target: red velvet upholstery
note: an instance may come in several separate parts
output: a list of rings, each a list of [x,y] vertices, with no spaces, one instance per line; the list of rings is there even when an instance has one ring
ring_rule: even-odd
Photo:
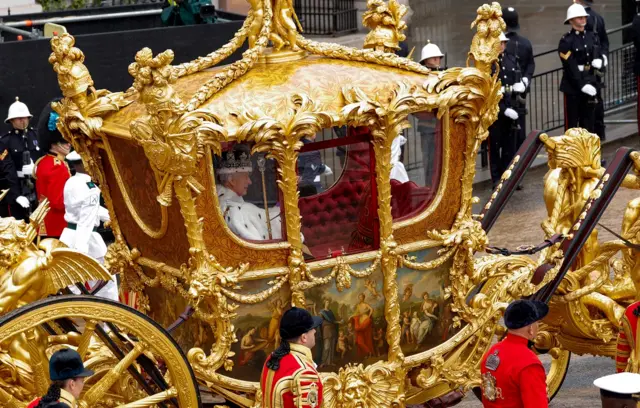
[[[329,251],[341,250],[344,246],[345,252],[351,240],[351,234],[356,228],[359,216],[359,211],[363,197],[369,189],[370,180],[369,159],[369,143],[358,143],[349,146],[344,170],[339,180],[329,189],[317,195],[300,198],[299,205],[302,218],[302,232],[305,239],[304,243],[310,250],[313,255],[319,258],[327,256]]]
[[[421,187],[412,181],[402,183],[396,180],[391,180],[391,192],[392,198],[391,202],[392,208],[392,216],[394,220],[415,215],[418,211],[423,209],[433,198],[433,190],[428,187]]]
[[[302,232],[305,239],[304,243],[315,257],[320,258],[328,257],[329,252],[344,250],[350,252],[354,251],[372,249],[373,233],[377,209],[371,209],[370,180],[371,175],[369,143],[363,142],[349,145],[345,167],[339,180],[329,189],[317,195],[300,198],[299,205],[301,215]],[[421,187],[411,181],[403,183],[391,179],[392,207],[392,215],[395,220],[413,215],[424,208],[433,198],[433,190],[428,187]]]

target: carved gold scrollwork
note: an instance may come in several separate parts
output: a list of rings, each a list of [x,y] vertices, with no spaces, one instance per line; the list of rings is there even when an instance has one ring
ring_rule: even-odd
[[[277,160],[279,177],[278,184],[285,198],[284,205],[287,233],[287,239],[291,246],[288,264],[290,272],[289,277],[289,283],[292,294],[292,305],[301,307],[305,305],[304,296],[300,284],[311,276],[302,253],[302,240],[300,218],[300,211],[298,206],[297,167],[298,151],[303,144],[301,140],[303,137],[313,135],[322,129],[331,127],[335,121],[330,115],[325,113],[306,95],[298,94],[292,98],[291,105],[283,113],[259,112],[254,112],[247,109],[243,114],[234,114],[237,120],[241,125],[236,134],[237,140],[250,140],[255,142],[253,152],[266,152],[267,156]]]

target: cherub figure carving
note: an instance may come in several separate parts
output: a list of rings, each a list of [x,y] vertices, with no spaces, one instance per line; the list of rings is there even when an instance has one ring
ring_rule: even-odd
[[[471,25],[471,28],[477,27],[477,31],[473,38],[470,53],[470,55],[476,63],[476,67],[483,70],[490,70],[491,65],[496,61],[501,51],[499,37],[501,32],[506,29],[506,25],[502,19],[502,11],[499,3],[493,2],[491,5],[485,4],[478,8],[477,13],[477,17]]]
[[[294,51],[298,50],[297,40],[298,30],[302,32],[303,30],[295,11],[292,0],[272,0],[272,4],[274,12],[273,21],[273,29],[269,37],[273,44],[275,50],[280,50],[286,45],[289,50]]]
[[[364,48],[369,48],[380,51],[393,52],[400,49],[399,43],[405,40],[406,36],[403,32],[407,29],[407,24],[402,20],[408,11],[407,7],[396,0],[391,0],[387,3],[383,0],[368,0],[367,5],[367,10],[363,15],[363,24],[371,30],[365,38],[364,44]]]
[[[3,247],[0,251],[0,315],[4,314],[24,305],[56,293],[67,286],[91,280],[107,280],[111,278],[108,272],[97,261],[90,257],[67,248],[56,239],[45,239],[37,245],[33,242],[37,234],[37,229],[44,217],[48,211],[48,201],[44,200],[31,216],[29,224],[10,217],[0,219],[0,243]]]

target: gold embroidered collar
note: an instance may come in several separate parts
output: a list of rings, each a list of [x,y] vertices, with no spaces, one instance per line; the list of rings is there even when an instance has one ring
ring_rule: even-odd
[[[290,343],[290,347],[291,351],[302,355],[308,362],[313,363],[313,359],[312,356],[311,351],[308,347],[298,344],[294,343]]]
[[[60,402],[67,404],[68,406],[72,408],[76,408],[77,407],[77,403],[75,398],[72,394],[67,391],[63,389],[61,389],[60,394]]]

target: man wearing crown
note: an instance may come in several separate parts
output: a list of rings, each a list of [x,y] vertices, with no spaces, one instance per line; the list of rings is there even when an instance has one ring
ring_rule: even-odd
[[[217,170],[219,181],[217,189],[219,204],[225,221],[232,232],[243,239],[257,241],[275,239],[282,239],[282,233],[280,215],[280,208],[276,206],[270,208],[266,211],[252,203],[246,202],[244,198],[247,194],[249,187],[252,183],[251,176],[253,169],[248,145],[236,144],[231,151],[223,152],[222,158]]]

